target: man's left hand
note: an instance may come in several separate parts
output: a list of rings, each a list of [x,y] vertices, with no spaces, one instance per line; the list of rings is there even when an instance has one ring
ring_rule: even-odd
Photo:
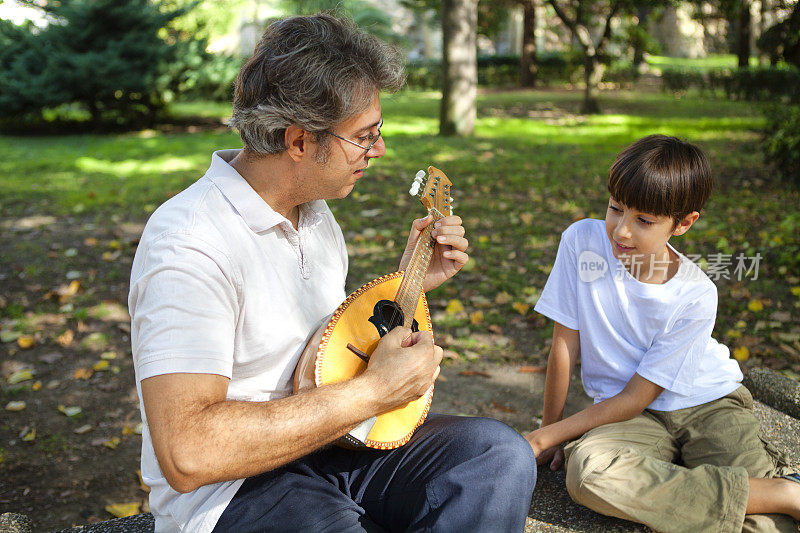
[[[427,292],[437,287],[457,273],[469,260],[466,250],[469,243],[465,236],[465,229],[459,216],[451,215],[437,221],[431,234],[436,243],[427,274],[423,284],[423,290]],[[422,230],[432,223],[433,217],[429,215],[424,218],[415,220],[412,224],[406,247],[400,262],[399,270],[405,270],[410,262],[413,252]]]

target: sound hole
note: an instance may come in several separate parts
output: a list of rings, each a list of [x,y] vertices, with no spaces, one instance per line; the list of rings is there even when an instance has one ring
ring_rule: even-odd
[[[382,337],[394,328],[403,325],[404,319],[404,314],[401,308],[396,302],[388,300],[380,300],[375,304],[372,316],[368,319],[376,328],[380,336]],[[412,331],[419,331],[419,323],[414,319],[411,327]]]

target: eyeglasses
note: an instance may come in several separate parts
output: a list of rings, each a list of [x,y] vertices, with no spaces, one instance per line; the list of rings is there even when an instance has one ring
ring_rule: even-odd
[[[326,130],[324,132],[346,142],[356,146],[360,148],[365,151],[365,154],[369,152],[372,148],[378,141],[381,135],[381,130],[383,123],[383,119],[381,118],[377,125],[378,134],[373,136],[371,132],[367,137],[372,139],[369,145],[365,146],[362,145],[346,138],[336,134],[330,131]]]

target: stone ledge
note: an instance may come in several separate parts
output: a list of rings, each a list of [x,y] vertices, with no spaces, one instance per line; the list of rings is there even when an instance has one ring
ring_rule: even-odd
[[[745,374],[743,383],[751,392],[756,399],[774,408],[795,418],[800,420],[800,383],[767,368],[754,368]]]

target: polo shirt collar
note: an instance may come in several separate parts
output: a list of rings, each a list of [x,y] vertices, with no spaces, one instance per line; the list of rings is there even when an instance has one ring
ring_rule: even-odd
[[[215,151],[212,155],[211,164],[205,175],[211,180],[234,207],[253,232],[260,233],[282,224],[292,225],[286,218],[272,209],[249,184],[229,163],[241,150],[235,149]],[[323,200],[317,200],[300,205],[300,227],[311,226],[319,223],[326,204]]]

